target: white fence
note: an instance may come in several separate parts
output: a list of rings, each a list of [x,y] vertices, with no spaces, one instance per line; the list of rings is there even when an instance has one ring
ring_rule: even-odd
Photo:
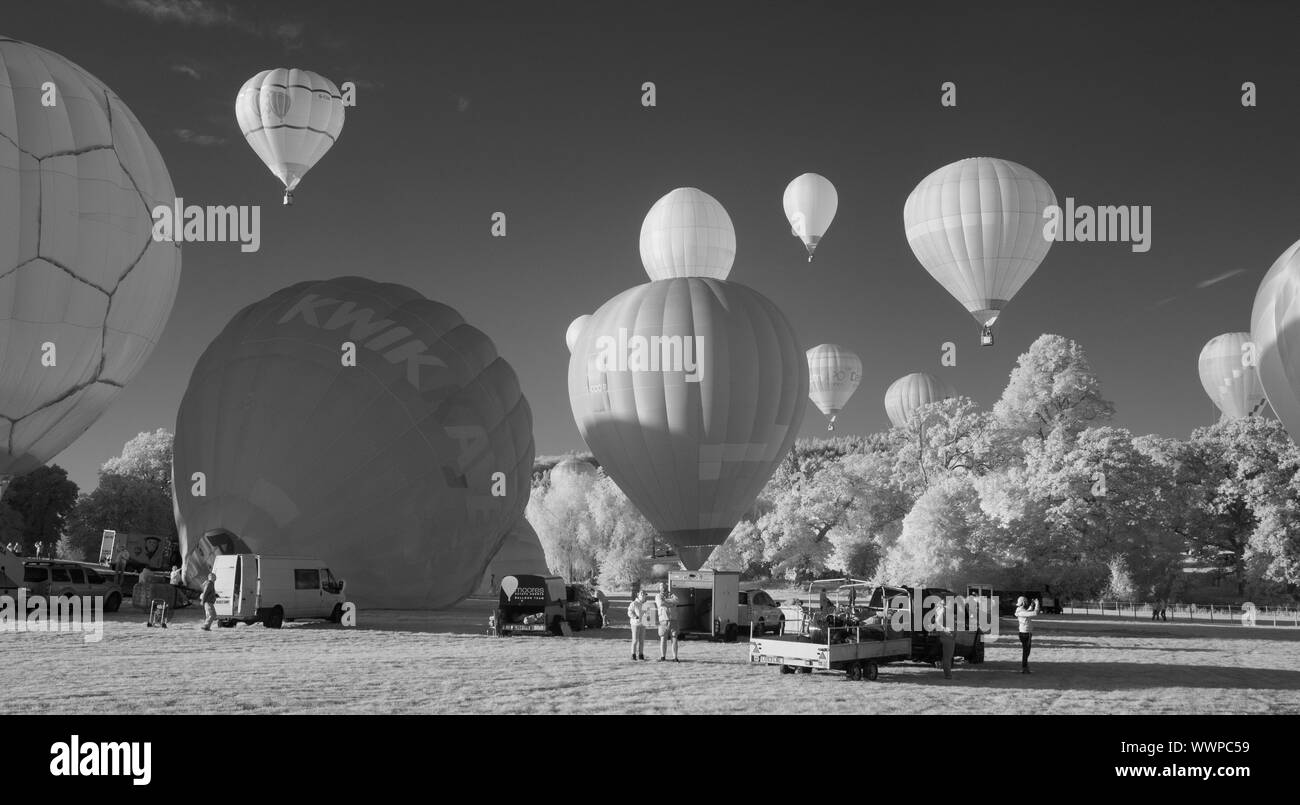
[[[1240,624],[1244,613],[1241,605],[1207,604],[1171,604],[1166,606],[1165,619],[1172,621],[1234,622]],[[1072,601],[1061,607],[1064,614],[1102,615],[1127,618],[1153,620],[1153,604],[1149,603],[1117,601]],[[1300,626],[1300,607],[1268,607],[1260,606],[1255,608],[1255,626]]]

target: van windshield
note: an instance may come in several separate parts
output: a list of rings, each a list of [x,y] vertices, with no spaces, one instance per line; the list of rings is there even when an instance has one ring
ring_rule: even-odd
[[[329,569],[323,568],[321,571],[321,588],[326,592],[332,594],[339,594],[342,590],[342,586],[341,582],[337,581]]]

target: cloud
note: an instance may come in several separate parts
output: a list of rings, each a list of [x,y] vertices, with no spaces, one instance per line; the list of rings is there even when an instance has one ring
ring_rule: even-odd
[[[1246,269],[1238,268],[1197,283],[1195,287],[1201,289],[1212,286],[1242,273],[1246,273]]]
[[[1170,296],[1156,301],[1154,305],[1158,307],[1163,306],[1177,299],[1177,296]]]
[[[230,5],[209,0],[101,0],[110,7],[144,16],[158,23],[174,23],[191,27],[235,29],[254,36],[277,39],[291,47],[299,45],[304,27],[301,23],[282,21],[271,23],[258,22],[238,14]]]
[[[197,69],[187,64],[174,64],[169,68],[173,71],[197,80],[201,80],[201,75]]]
[[[177,138],[186,143],[203,147],[208,147],[224,145],[227,141],[226,139],[215,135],[200,134],[192,130],[182,128],[171,131]]]

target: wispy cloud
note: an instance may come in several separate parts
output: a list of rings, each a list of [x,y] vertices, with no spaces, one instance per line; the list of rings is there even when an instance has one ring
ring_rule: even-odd
[[[1207,288],[1224,281],[1239,274],[1246,273],[1246,269],[1238,268],[1202,281],[1197,283],[1195,287],[1199,289]]]
[[[174,64],[169,68],[173,71],[197,80],[201,80],[201,75],[195,67],[185,64]]]
[[[1177,296],[1170,296],[1157,300],[1153,305],[1157,307],[1163,306],[1177,299]]]
[[[172,23],[193,27],[216,28],[229,28],[257,36],[277,39],[290,46],[299,45],[304,26],[300,23],[280,21],[269,23],[256,21],[237,12],[232,6],[212,0],[102,0],[110,7],[147,17],[158,23]]]
[[[227,141],[225,138],[213,135],[201,134],[189,129],[182,128],[171,131],[178,139],[185,143],[203,147],[208,147],[224,145]]]

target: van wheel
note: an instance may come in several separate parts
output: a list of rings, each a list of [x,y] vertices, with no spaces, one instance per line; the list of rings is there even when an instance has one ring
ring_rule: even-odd
[[[728,643],[734,643],[737,639],[737,626],[733,623],[728,623],[724,631],[724,641]]]
[[[269,611],[263,618],[263,622],[266,628],[275,629],[281,628],[284,622],[284,613],[282,607],[276,606]]]
[[[236,626],[236,621],[231,619],[224,619],[217,622],[220,628],[232,628]]]
[[[341,603],[336,603],[329,617],[329,622],[337,624],[341,623],[343,615],[343,608]]]
[[[114,592],[109,595],[105,602],[104,607],[104,612],[117,612],[119,609],[122,601],[120,594]]]

